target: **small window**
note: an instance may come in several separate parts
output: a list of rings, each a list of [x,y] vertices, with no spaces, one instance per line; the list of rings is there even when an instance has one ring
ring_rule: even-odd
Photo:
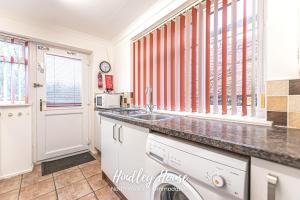
[[[47,54],[45,57],[46,75],[46,102],[47,107],[68,107],[81,106],[82,102],[81,83],[82,64],[81,60],[54,55]]]
[[[28,68],[28,42],[25,41],[4,36],[0,36],[0,104],[23,104],[28,103],[28,74],[27,76]]]

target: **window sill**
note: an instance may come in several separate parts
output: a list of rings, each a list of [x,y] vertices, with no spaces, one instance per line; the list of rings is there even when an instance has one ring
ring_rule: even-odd
[[[233,122],[237,123],[248,124],[264,126],[272,126],[274,122],[268,121],[265,120],[267,119],[249,117],[245,117],[236,115],[235,116],[229,115],[211,114],[197,113],[181,112],[175,111],[170,111],[158,110],[155,112],[170,114],[174,114],[183,116],[187,117],[191,117],[196,118],[208,120],[215,120],[227,122]]]
[[[0,104],[0,108],[4,108],[17,107],[29,107],[33,105],[30,104]]]

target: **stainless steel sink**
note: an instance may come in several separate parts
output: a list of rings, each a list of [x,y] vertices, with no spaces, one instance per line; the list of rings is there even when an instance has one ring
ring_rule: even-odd
[[[142,114],[140,115],[134,115],[131,117],[138,119],[150,121],[163,120],[173,118],[173,116],[161,114]]]

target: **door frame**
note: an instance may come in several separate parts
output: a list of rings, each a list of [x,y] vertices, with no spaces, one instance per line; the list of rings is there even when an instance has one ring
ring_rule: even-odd
[[[38,159],[38,154],[37,119],[37,107],[39,103],[37,100],[37,89],[32,86],[37,80],[37,71],[38,67],[37,56],[37,45],[45,46],[51,48],[56,48],[66,50],[83,54],[86,54],[88,59],[87,68],[88,72],[87,73],[88,78],[87,82],[88,86],[87,92],[88,96],[87,104],[88,102],[88,115],[87,113],[88,119],[88,132],[89,150],[92,151],[94,149],[92,141],[93,135],[92,136],[93,130],[93,119],[91,115],[93,114],[93,105],[92,101],[93,97],[93,69],[91,66],[92,56],[93,52],[88,50],[80,49],[63,45],[51,44],[51,43],[35,41],[30,41],[29,44],[29,81],[28,79],[29,85],[29,105],[31,105],[32,109],[32,145],[33,163],[41,163]],[[64,155],[60,157],[65,157]]]

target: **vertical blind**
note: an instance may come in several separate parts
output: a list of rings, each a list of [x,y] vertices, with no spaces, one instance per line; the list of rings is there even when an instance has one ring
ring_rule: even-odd
[[[135,106],[145,107],[149,102],[145,92],[147,86],[153,88],[154,104],[159,109],[164,110],[206,113],[225,114],[248,116],[255,116],[256,112],[258,95],[264,92],[261,86],[263,74],[258,75],[258,71],[262,72],[258,63],[258,8],[256,0],[209,0],[202,2],[167,22],[150,33],[133,42],[132,58],[133,62],[133,92]]]
[[[0,38],[0,104],[28,103],[28,42],[15,38],[7,36],[1,35]]]

